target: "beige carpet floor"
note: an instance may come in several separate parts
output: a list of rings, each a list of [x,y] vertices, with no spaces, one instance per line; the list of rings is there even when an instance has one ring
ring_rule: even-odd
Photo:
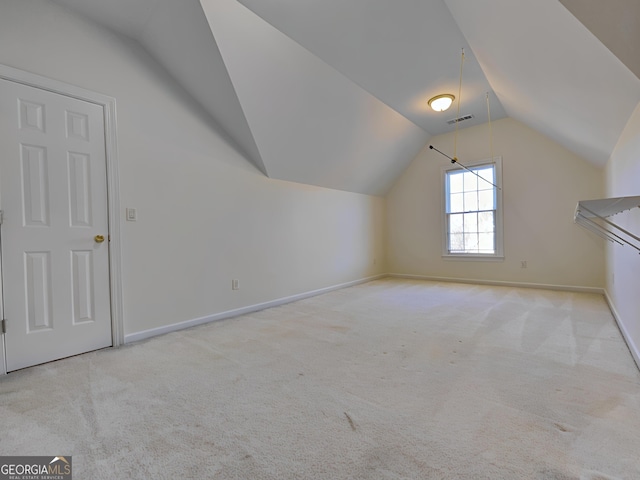
[[[390,279],[383,279],[252,314],[162,336],[115,350],[108,349],[16,372],[0,379],[0,455],[73,455],[74,480],[129,479],[512,479],[640,479],[640,375],[604,301],[600,295]]]

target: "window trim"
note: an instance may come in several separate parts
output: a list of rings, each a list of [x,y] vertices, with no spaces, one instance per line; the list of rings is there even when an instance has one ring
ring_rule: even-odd
[[[464,170],[460,167],[452,164],[441,167],[441,226],[442,238],[441,242],[442,248],[442,258],[446,260],[481,261],[504,261],[503,205],[501,189],[496,189],[496,193],[495,244],[495,254],[465,253],[449,253],[447,246],[447,218],[446,207],[448,199],[447,196],[447,173],[456,170]],[[490,158],[469,162],[465,162],[465,166],[471,168],[486,165],[494,165],[495,171],[496,184],[502,188],[503,184],[502,179],[502,156],[496,156],[492,159]]]

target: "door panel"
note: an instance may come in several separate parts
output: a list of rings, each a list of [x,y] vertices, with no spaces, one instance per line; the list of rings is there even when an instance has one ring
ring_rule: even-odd
[[[4,318],[8,319],[5,343],[8,371],[112,345],[110,307],[108,242],[99,243],[94,240],[98,234],[108,238],[106,169],[103,109],[98,105],[0,79],[0,208],[4,213],[4,221],[1,227]]]

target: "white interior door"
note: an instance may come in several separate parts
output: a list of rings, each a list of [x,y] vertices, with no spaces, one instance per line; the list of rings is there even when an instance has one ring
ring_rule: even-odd
[[[2,252],[3,304],[6,323],[5,343],[7,372],[14,370],[112,345],[109,282],[108,231],[104,115],[102,106],[6,80],[0,80],[0,208],[3,212],[3,222],[0,228],[0,239]]]

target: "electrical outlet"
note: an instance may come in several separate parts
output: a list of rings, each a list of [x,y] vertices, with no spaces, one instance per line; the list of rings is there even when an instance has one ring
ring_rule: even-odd
[[[527,269],[527,261],[525,260],[523,261],[521,261],[521,268],[525,269],[526,267]]]
[[[239,284],[239,280],[237,279],[233,279],[232,282],[232,290],[239,290],[240,286]]]

